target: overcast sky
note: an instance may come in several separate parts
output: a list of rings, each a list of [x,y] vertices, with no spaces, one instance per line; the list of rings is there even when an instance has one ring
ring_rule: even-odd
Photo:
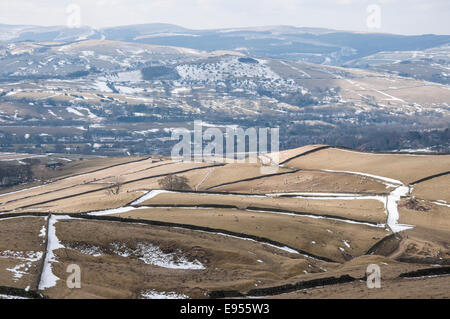
[[[109,26],[152,23],[169,23],[195,29],[239,27],[271,25],[290,25],[302,27],[321,27],[344,30],[371,32],[384,32],[404,34],[423,34],[427,33],[450,34],[450,0],[68,0],[0,0],[0,24],[65,25],[68,17],[67,6],[75,3],[81,8],[81,24],[98,28]],[[368,5],[378,5],[381,11],[381,20],[374,20],[373,11],[367,12]],[[376,21],[381,21],[381,28],[369,28],[367,22],[368,18],[377,25]]]

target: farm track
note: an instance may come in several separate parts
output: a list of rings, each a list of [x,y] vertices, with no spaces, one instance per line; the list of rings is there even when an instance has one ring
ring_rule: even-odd
[[[215,169],[215,167],[214,167],[210,169],[205,175],[199,183],[195,186],[195,190],[197,191],[200,187],[210,176]]]

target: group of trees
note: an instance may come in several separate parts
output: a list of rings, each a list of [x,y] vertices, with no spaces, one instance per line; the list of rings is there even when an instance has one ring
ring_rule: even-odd
[[[12,186],[31,181],[33,179],[33,175],[32,166],[28,164],[22,165],[24,164],[15,164],[4,162],[0,162],[0,187],[7,187]]]
[[[185,177],[171,174],[159,180],[158,183],[161,189],[175,191],[188,191],[193,189],[189,185],[189,180]],[[121,177],[117,177],[113,179],[110,185],[105,191],[108,196],[119,195],[122,189],[124,183],[124,179]]]
[[[161,188],[165,190],[182,191],[188,191],[192,189],[189,185],[189,179],[183,176],[171,175],[169,175],[159,180],[158,183]]]

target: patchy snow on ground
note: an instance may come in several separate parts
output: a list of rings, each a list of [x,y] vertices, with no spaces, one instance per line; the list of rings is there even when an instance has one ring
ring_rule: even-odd
[[[16,251],[6,250],[4,251],[0,251],[0,258],[11,258],[29,261],[35,261],[39,260],[42,256],[42,252],[30,251]]]
[[[84,111],[87,112],[87,115],[90,119],[95,120],[100,120],[101,118],[91,112],[91,110],[85,107],[76,107],[76,110],[80,111]],[[80,112],[79,112],[80,114],[82,113]]]
[[[170,92],[173,94],[178,94],[187,93],[191,92],[191,89],[187,87],[177,87],[179,88],[175,88]]]
[[[150,243],[138,243],[136,249],[131,249],[123,243],[114,242],[110,244],[114,253],[123,257],[135,257],[138,259],[143,261],[144,263],[164,268],[172,269],[195,270],[201,270],[206,268],[198,260],[190,261],[183,254],[180,250],[173,253],[165,253],[157,246]]]
[[[67,112],[74,114],[80,117],[84,117],[85,115],[75,109],[71,107],[68,107],[66,108]]]
[[[120,72],[116,74],[118,75],[109,76],[108,79],[113,81],[116,82],[129,82],[134,83],[139,82],[143,80],[142,74],[140,70],[136,70],[138,71],[134,71]]]
[[[448,203],[443,200],[439,200],[437,201],[433,201],[433,203],[438,205],[443,206],[450,207],[450,203]]]
[[[9,300],[18,299],[30,299],[28,298],[18,296],[14,296],[10,295],[0,294],[0,299],[4,299],[8,300],[9,298]]]
[[[103,92],[112,93],[113,91],[108,86],[106,81],[98,80],[94,83],[94,87],[93,88],[101,92]]]
[[[184,64],[176,67],[178,73],[184,80],[211,81],[220,81],[232,76],[235,77],[263,77],[267,78],[280,79],[278,75],[271,70],[268,66],[259,64],[254,64],[240,63],[237,58],[232,58],[227,60],[223,60],[216,62],[200,64]]]
[[[196,260],[192,261],[187,260],[185,256],[183,256],[181,251],[178,251],[178,253],[164,253],[159,247],[149,244],[139,243],[138,248],[139,254],[143,255],[139,259],[143,261],[147,264],[149,264],[165,268],[174,269],[181,269],[198,270],[205,269],[202,263]]]
[[[347,240],[343,240],[343,242],[348,248],[352,248],[351,247],[348,241]]]
[[[95,257],[99,257],[103,255],[103,251],[102,250],[99,246],[87,244],[83,243],[84,244],[71,244],[66,246],[65,248],[75,250],[83,254],[88,255]]]
[[[178,294],[174,292],[160,292],[153,290],[148,290],[141,293],[142,299],[189,299],[189,297],[185,295],[181,294]]]
[[[56,115],[52,110],[48,110],[48,113],[53,116],[59,120],[65,120],[63,118]]]
[[[28,272],[32,266],[33,263],[39,261],[42,257],[43,253],[34,251],[13,251],[8,250],[4,251],[0,251],[0,258],[8,258],[17,259],[24,262],[11,268],[5,269],[13,273],[14,281],[21,279],[24,275],[28,274]]]
[[[135,88],[126,86],[122,86],[116,85],[115,88],[122,94],[128,94],[132,95],[139,94],[144,92],[144,89],[142,88]]]
[[[153,133],[157,133],[161,130],[159,129],[147,129],[149,130],[135,131],[134,132],[134,133],[142,135],[145,135]]]

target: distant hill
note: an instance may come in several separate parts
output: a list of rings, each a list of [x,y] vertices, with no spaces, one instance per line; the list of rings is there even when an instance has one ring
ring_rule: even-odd
[[[314,28],[301,28],[289,26],[272,26],[208,30],[193,30],[170,24],[143,24],[106,28],[97,30],[89,27],[73,28],[62,26],[49,27],[0,25],[0,41],[14,42],[27,41],[63,41],[70,42],[88,39],[101,39],[158,45],[182,47],[206,51],[225,50],[233,50],[240,51],[253,56],[287,59],[334,65],[340,65],[348,61],[386,51],[403,51],[424,50],[450,43],[450,35],[428,35],[408,36],[389,34],[361,33]]]

